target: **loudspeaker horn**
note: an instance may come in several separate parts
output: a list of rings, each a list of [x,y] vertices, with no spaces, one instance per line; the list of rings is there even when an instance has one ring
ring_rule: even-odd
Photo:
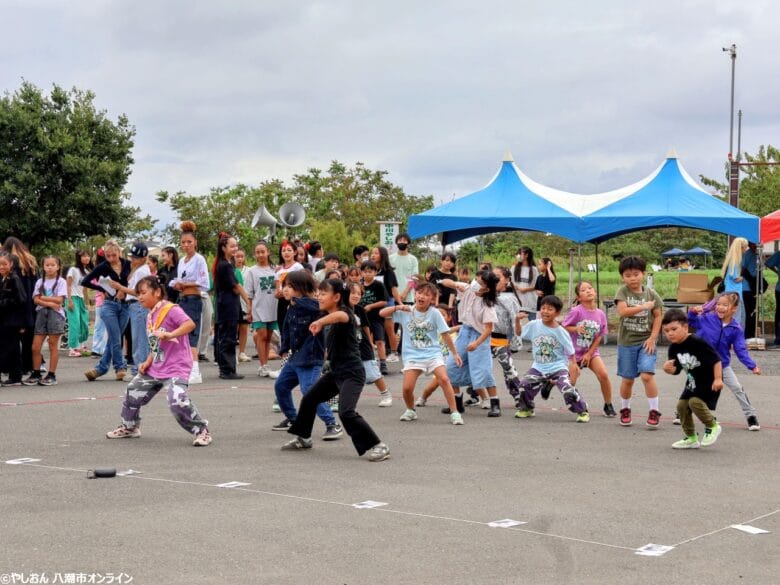
[[[286,227],[293,228],[300,226],[305,221],[306,215],[304,208],[299,204],[292,202],[287,202],[279,209],[280,220],[280,224]]]
[[[265,206],[261,206],[256,212],[252,220],[251,225],[252,229],[258,226],[267,226],[269,229],[269,233],[272,238],[275,236],[277,226],[279,222],[266,208]]]

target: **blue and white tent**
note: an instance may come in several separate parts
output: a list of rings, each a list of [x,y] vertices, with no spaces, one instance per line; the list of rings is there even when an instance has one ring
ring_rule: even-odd
[[[537,183],[526,176],[507,157],[495,178],[483,189],[454,201],[409,218],[409,233],[414,239],[441,233],[445,244],[481,234],[501,231],[522,230],[549,232],[579,243],[589,242],[598,243],[625,233],[660,227],[688,227],[744,237],[751,241],[758,241],[759,218],[733,207],[711,195],[694,181],[679,162],[675,153],[670,153],[667,159],[645,179],[623,188],[599,194],[587,195],[564,192]]]
[[[536,184],[522,174],[512,161],[511,155],[507,153],[499,170],[487,186],[480,190],[424,212],[409,217],[408,230],[413,239],[442,234],[442,243],[446,245],[467,238],[489,233],[518,230],[549,232],[573,240],[577,239],[581,230],[581,218],[557,204],[539,195],[535,190]]]

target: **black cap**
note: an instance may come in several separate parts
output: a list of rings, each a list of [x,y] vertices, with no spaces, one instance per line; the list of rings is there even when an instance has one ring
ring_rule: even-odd
[[[135,242],[130,249],[130,256],[137,258],[146,258],[148,255],[148,247],[142,242]]]

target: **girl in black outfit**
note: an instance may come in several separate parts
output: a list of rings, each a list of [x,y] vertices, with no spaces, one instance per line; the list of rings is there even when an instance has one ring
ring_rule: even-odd
[[[398,290],[398,283],[397,278],[389,260],[389,253],[384,246],[374,247],[371,251],[370,258],[377,267],[376,279],[383,283],[387,292],[388,306],[392,306],[400,302],[400,294]],[[390,318],[384,320],[386,342],[383,348],[378,345],[378,352],[380,371],[384,376],[389,374],[386,359],[387,350],[397,355],[399,340],[395,333],[394,321]]]
[[[35,284],[38,278],[38,266],[35,258],[18,238],[9,235],[3,245],[3,249],[10,254],[13,260],[14,270],[20,278],[24,288],[26,298],[23,310],[23,327],[20,332],[21,338],[21,365],[23,373],[31,372],[33,364],[32,355],[32,346],[34,337],[35,307],[33,300],[33,293]]]
[[[539,274],[536,280],[535,289],[538,296],[537,303],[537,310],[541,310],[541,300],[546,296],[551,295],[555,295],[556,281],[556,277],[551,259],[547,257],[543,257],[538,263]]]
[[[179,256],[175,247],[167,246],[161,250],[161,264],[158,269],[158,275],[164,278],[164,282],[169,283],[176,279],[178,275]],[[179,295],[179,291],[166,284],[166,296],[169,301],[173,303],[177,303]]]
[[[240,310],[239,295],[244,299],[251,314],[251,302],[243,288],[238,282],[235,272],[235,267],[232,261],[238,246],[236,239],[223,232],[219,237],[213,271],[214,287],[216,299],[215,334],[215,356],[220,370],[219,377],[223,379],[234,380],[244,378],[236,372],[236,354],[237,332]]]
[[[5,386],[16,386],[21,385],[22,376],[21,365],[21,331],[25,324],[25,308],[27,296],[22,280],[16,272],[12,256],[3,249],[0,253],[0,372],[8,373],[8,379],[1,384]]]
[[[359,331],[354,314],[349,307],[349,289],[344,281],[329,278],[320,284],[318,300],[320,309],[328,313],[323,317],[312,322],[309,329],[314,336],[325,330],[325,360],[321,376],[301,401],[297,418],[288,430],[295,438],[282,446],[282,450],[295,450],[310,449],[313,444],[311,436],[317,405],[334,397],[339,396],[339,415],[343,427],[352,440],[359,456],[367,452],[369,461],[381,461],[389,458],[389,449],[378,437],[370,426],[355,409],[365,382],[365,373],[359,349]]]

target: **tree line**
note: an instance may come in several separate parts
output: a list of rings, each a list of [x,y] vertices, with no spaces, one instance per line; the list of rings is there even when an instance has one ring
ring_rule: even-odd
[[[74,88],[67,90],[55,84],[49,93],[24,80],[17,91],[4,93],[0,105],[0,235],[16,235],[36,252],[50,252],[109,237],[125,239],[157,237],[169,243],[177,240],[177,223],[161,226],[158,219],[129,204],[130,194],[124,191],[134,163],[132,155],[136,130],[124,113],[113,120],[94,105],[95,93]],[[205,250],[215,249],[218,231],[234,233],[246,247],[267,236],[266,228],[252,229],[250,222],[256,210],[264,205],[274,216],[285,202],[299,202],[306,210],[306,221],[299,227],[280,231],[280,237],[320,240],[325,248],[347,259],[357,243],[374,244],[378,239],[377,220],[397,220],[404,226],[408,217],[434,207],[432,195],[411,195],[389,179],[387,170],[371,169],[359,162],[349,166],[333,160],[327,169],[309,168],[286,183],[279,179],[263,181],[257,185],[233,184],[212,187],[207,193],[157,192],[157,200],[169,206],[179,220],[192,219],[198,226],[201,245]],[[712,250],[714,259],[722,258],[727,246],[725,235],[682,228],[662,228],[622,235],[599,245],[599,256],[607,258],[629,253],[655,260],[660,252],[673,245],[684,249],[699,246]],[[481,256],[512,259],[519,242],[541,251],[545,256],[566,257],[573,243],[562,238],[534,232],[490,234],[460,247],[460,254],[467,262]],[[777,166],[745,166],[741,187],[740,209],[761,216],[780,208],[780,171]],[[768,144],[745,158],[750,162],[780,162],[780,151]],[[701,176],[701,181],[720,195],[727,195],[728,183]],[[593,246],[585,245],[583,255],[594,257]],[[419,249],[420,255],[426,257],[426,249]]]

